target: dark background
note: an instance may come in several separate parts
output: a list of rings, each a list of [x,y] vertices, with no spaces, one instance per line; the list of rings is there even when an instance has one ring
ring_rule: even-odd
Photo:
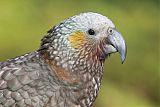
[[[158,80],[160,75],[160,65],[157,63],[159,62],[158,51],[160,45],[159,41],[160,31],[160,20],[159,13],[160,9],[158,0],[0,0],[0,61],[1,61],[33,51],[39,48],[40,40],[46,32],[48,30],[53,26],[68,17],[84,12],[90,11],[100,13],[108,17],[113,21],[117,28],[123,35],[127,43],[128,51],[126,60],[124,64],[122,65],[118,54],[111,55],[111,57],[106,61],[105,66],[105,72],[101,89],[98,98],[94,104],[94,107],[158,107],[160,104],[159,97],[160,99],[160,81]]]

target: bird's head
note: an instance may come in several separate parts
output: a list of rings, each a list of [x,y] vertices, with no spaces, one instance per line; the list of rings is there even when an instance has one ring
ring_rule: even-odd
[[[59,58],[66,60],[66,61],[73,58],[76,58],[77,55],[81,55],[81,58],[86,57],[91,59],[95,57],[99,60],[104,60],[108,55],[112,53],[119,52],[121,57],[122,63],[124,62],[126,55],[126,47],[125,42],[123,38],[120,33],[116,30],[115,26],[110,19],[100,14],[90,12],[86,13],[83,13],[69,18],[65,20],[48,31],[48,33],[42,40],[41,50],[47,50],[52,58],[53,57],[58,60],[59,60]]]

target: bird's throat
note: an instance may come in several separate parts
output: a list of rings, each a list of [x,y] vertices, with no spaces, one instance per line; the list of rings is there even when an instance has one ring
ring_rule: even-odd
[[[79,100],[83,102],[78,102],[82,105],[86,105],[92,104],[89,102],[93,102],[96,99],[99,89],[100,86],[103,73],[103,63],[99,62],[101,61],[93,62],[95,61],[97,57],[96,56],[93,60],[92,58],[85,60],[77,59],[77,61],[72,65],[72,71],[68,70],[65,69],[60,66],[58,66],[56,60],[50,58],[48,54],[45,54],[44,53],[43,58],[47,64],[48,64],[50,68],[52,73],[55,75],[56,75],[57,79],[62,83],[59,83],[63,86],[68,87],[68,89],[72,92],[73,90],[70,86],[74,87],[74,89],[75,93],[72,93],[71,92],[72,97],[76,95],[77,101]]]

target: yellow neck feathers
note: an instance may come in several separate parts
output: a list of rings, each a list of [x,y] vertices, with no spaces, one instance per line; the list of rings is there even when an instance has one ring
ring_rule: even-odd
[[[72,47],[77,49],[84,45],[86,42],[86,34],[83,32],[78,31],[73,33],[68,37],[68,39]]]

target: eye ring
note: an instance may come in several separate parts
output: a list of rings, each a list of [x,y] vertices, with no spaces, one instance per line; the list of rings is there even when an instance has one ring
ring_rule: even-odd
[[[108,28],[108,32],[109,34],[113,34],[113,29],[112,28]]]
[[[89,29],[88,32],[89,35],[95,35],[95,31],[93,29]]]

